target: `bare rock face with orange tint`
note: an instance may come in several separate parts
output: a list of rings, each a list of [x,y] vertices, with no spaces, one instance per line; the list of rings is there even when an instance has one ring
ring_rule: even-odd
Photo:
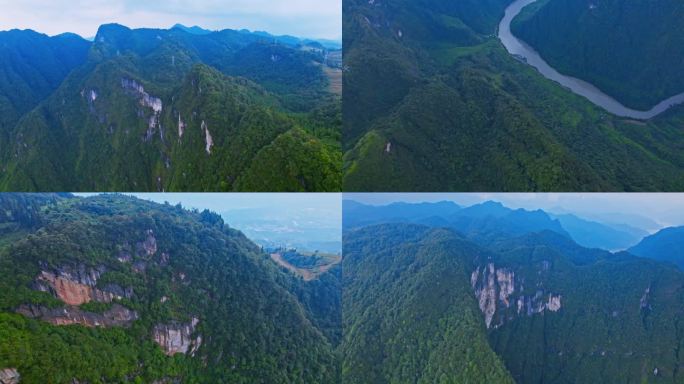
[[[93,301],[109,303],[115,299],[130,298],[132,295],[132,289],[125,289],[113,284],[108,285],[102,289],[96,287],[97,281],[105,270],[104,268],[86,268],[83,264],[75,268],[69,268],[65,267],[52,271],[42,270],[36,281],[35,288],[39,290],[52,293],[56,297],[68,305],[76,306]]]
[[[199,320],[193,317],[190,323],[179,323],[175,322],[170,324],[157,324],[153,330],[153,335],[154,341],[162,347],[167,355],[171,356],[177,353],[188,354],[193,355],[198,350],[202,343],[202,339],[201,335],[193,336]]]
[[[25,316],[42,320],[50,323],[54,325],[66,325],[79,324],[88,327],[104,327],[127,326],[138,318],[138,313],[118,304],[113,304],[111,308],[101,314],[84,311],[76,307],[71,306],[59,308],[48,308],[44,306],[30,305],[21,305],[16,311]]]

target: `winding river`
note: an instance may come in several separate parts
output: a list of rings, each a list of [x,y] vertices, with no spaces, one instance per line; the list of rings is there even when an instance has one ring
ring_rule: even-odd
[[[538,0],[515,0],[505,11],[505,15],[500,23],[498,31],[498,37],[510,54],[522,59],[535,68],[545,77],[566,87],[574,93],[584,97],[594,104],[601,107],[611,113],[623,117],[641,120],[650,119],[666,111],[676,105],[684,103],[684,93],[679,94],[660,102],[648,111],[641,111],[628,108],[593,85],[583,80],[561,74],[544,61],[539,54],[533,48],[523,41],[515,37],[511,32],[511,22],[522,10],[526,6]]]

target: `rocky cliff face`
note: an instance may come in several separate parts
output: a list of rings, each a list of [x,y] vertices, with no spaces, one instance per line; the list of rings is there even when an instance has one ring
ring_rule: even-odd
[[[145,236],[146,236],[145,240],[136,244],[136,251],[139,256],[150,256],[154,255],[157,251],[157,242],[153,231],[150,229],[145,232]]]
[[[153,340],[162,347],[167,355],[171,356],[177,353],[187,354],[189,353],[192,357],[202,344],[202,339],[201,335],[197,335],[193,338],[194,333],[199,320],[193,317],[190,323],[182,323],[160,324],[156,325],[153,330]]]
[[[546,311],[557,312],[562,308],[561,295],[548,294],[542,289],[537,290],[533,295],[523,295],[523,281],[517,282],[515,272],[506,268],[497,268],[494,263],[489,263],[485,266],[477,268],[471,275],[471,284],[476,296],[480,309],[484,315],[487,328],[496,328],[502,325],[507,318],[506,313],[508,309],[512,307],[512,303],[516,304],[513,309],[515,314],[531,316]],[[498,323],[492,325],[496,317]]]
[[[123,288],[114,284],[110,284],[101,289],[96,287],[98,279],[107,270],[104,268],[88,268],[82,264],[74,268],[70,267],[64,267],[53,270],[43,270],[37,278],[35,283],[34,288],[41,291],[49,292],[68,305],[76,306],[93,301],[108,303],[115,299],[130,298],[134,292],[129,288]]]
[[[18,384],[20,381],[20,375],[16,368],[7,368],[5,369],[1,369],[0,372],[0,384]]]
[[[101,314],[91,312],[87,312],[72,306],[56,308],[48,308],[43,306],[29,305],[23,305],[18,308],[17,312],[25,316],[32,318],[36,318],[50,323],[54,325],[66,325],[79,324],[88,327],[104,327],[127,326],[138,318],[138,313],[118,304],[113,304],[110,309]]]

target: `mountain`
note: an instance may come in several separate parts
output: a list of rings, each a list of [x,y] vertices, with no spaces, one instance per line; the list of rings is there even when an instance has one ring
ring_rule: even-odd
[[[677,328],[684,314],[680,309],[684,300],[684,273],[668,264],[623,253],[584,248],[567,237],[552,231],[530,233],[516,238],[504,237],[486,243],[469,241],[449,229],[434,229],[414,224],[391,223],[348,230],[344,237],[345,251],[343,285],[343,381],[360,382],[362,376],[373,382],[499,382],[536,383],[592,382],[615,383],[650,382],[681,383],[681,357],[677,351],[684,338]]]
[[[635,246],[629,249],[630,253],[643,257],[672,263],[684,270],[684,227],[674,227],[663,229],[652,235],[645,238]]]
[[[87,59],[68,74],[45,99],[29,110],[7,132],[8,145],[0,151],[4,165],[0,172],[0,189],[55,191],[70,190],[193,191],[335,191],[340,189],[341,159],[339,144],[341,107],[339,98],[329,90],[325,51],[304,50],[271,42],[256,34],[227,30],[198,35],[176,28],[169,30],[141,29],[133,30],[111,23],[100,28],[93,44],[81,39],[87,47]]]
[[[583,219],[571,214],[564,214],[562,215],[554,215],[560,222],[563,227],[578,244],[588,248],[600,248],[610,250],[624,250],[636,244],[648,234],[645,231],[625,229]]]
[[[339,381],[339,362],[334,350],[340,332],[339,271],[326,274],[317,279],[307,282],[281,268],[264,252],[241,233],[229,227],[217,213],[184,210],[180,205],[158,204],[119,195],[106,195],[84,198],[67,195],[24,195],[4,194],[0,202],[4,214],[0,239],[0,270],[4,277],[0,283],[0,364],[3,374],[20,375],[22,383],[43,383],[48,377],[52,383],[95,382],[184,382],[189,383],[230,382],[315,383]]]
[[[345,68],[343,96],[346,101],[343,113],[344,189],[348,191],[619,191],[676,191],[684,186],[684,156],[679,149],[684,143],[679,127],[684,119],[684,107],[678,107],[651,121],[634,121],[614,116],[544,77],[533,68],[511,56],[495,36],[497,25],[510,1],[502,0],[446,2],[434,0],[378,2],[351,0],[343,3]]]
[[[586,80],[628,106],[645,110],[674,95],[684,92],[684,81],[678,73],[684,60],[684,31],[681,26],[681,21],[684,16],[684,4],[675,0],[667,0],[655,2],[634,2],[626,0],[610,0],[591,3],[567,0],[547,0],[529,7],[512,25],[513,32],[536,49],[546,61],[563,73]]]
[[[431,230],[422,226],[394,224],[368,227],[348,232],[344,239],[345,249],[343,285],[343,320],[344,338],[341,346],[343,382],[350,383],[366,382],[371,383],[514,383],[510,375],[488,344],[485,325],[476,300],[470,289],[469,276],[472,264],[472,247],[465,246],[460,238],[445,230]]]
[[[73,34],[65,34],[52,37],[29,30],[12,30],[0,32],[0,148],[4,148],[8,145],[9,135],[12,128],[19,120],[24,115],[55,90],[72,70],[86,62],[89,46],[88,42]]]
[[[188,27],[182,24],[176,24],[170,29],[179,29],[192,34],[199,35],[205,35],[210,34],[213,32],[212,31],[196,26]]]
[[[552,218],[543,210],[529,211],[522,209],[513,210],[504,206],[500,202],[488,201],[468,207],[460,207],[452,202],[424,203],[395,203],[385,206],[370,206],[346,199],[343,203],[343,225],[346,230],[375,224],[388,223],[408,223],[419,224],[436,228],[451,228],[470,239],[485,243],[502,238],[513,238],[525,234],[546,231],[550,231],[569,238],[570,236],[561,225],[559,221]]]
[[[412,222],[418,222],[422,220],[427,220],[436,217],[441,217],[448,216],[457,212],[461,209],[456,203],[446,201],[435,203],[395,203],[384,206],[373,206],[362,204],[352,200],[343,200],[344,217],[343,224],[345,228],[349,228],[386,222],[395,222],[399,221]]]

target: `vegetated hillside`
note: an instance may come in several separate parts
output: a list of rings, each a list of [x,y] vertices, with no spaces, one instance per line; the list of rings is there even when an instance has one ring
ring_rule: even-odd
[[[194,190],[219,191],[338,191],[341,187],[341,155],[339,143],[341,119],[341,99],[328,90],[329,81],[323,70],[327,49],[276,43],[257,34],[229,30],[198,35],[179,28],[168,30],[139,29],[133,30],[115,24],[102,26],[88,53],[88,60],[74,69],[44,101],[23,115],[8,135],[8,143],[0,154],[5,164],[0,171],[0,189],[58,191],[64,190],[133,191]]]
[[[594,2],[565,0],[547,0],[528,7],[512,25],[513,32],[536,49],[550,64],[561,72],[588,81],[628,106],[646,110],[668,97],[684,92],[684,81],[680,74],[684,59],[684,28],[681,21],[684,17],[684,4],[676,0],[644,1],[613,0]]]
[[[53,383],[93,382],[112,383],[136,382],[231,383],[293,383],[334,382],[339,380],[339,362],[333,351],[334,322],[324,306],[337,300],[326,289],[324,280],[311,285],[281,270],[253,243],[223,222],[220,216],[211,212],[188,211],[179,206],[162,205],[117,195],[83,198],[5,194],[0,202],[4,211],[11,212],[3,226],[10,222],[16,227],[0,234],[0,270],[4,277],[0,283],[0,369],[20,375],[22,383],[43,383],[47,377]]]
[[[662,261],[670,262],[678,266],[679,268],[684,270],[684,227],[672,227],[663,229],[652,235],[642,239],[640,243],[629,249],[629,252],[636,255]]]
[[[487,17],[474,17],[466,6],[469,2],[458,2],[459,6],[448,6],[437,0],[426,0],[418,3],[349,1],[344,6],[345,58],[344,158],[345,190],[354,191],[484,191],[599,191],[680,190],[684,184],[684,158],[680,149],[684,143],[679,126],[684,119],[684,108],[677,108],[652,122],[634,122],[615,117],[543,77],[532,68],[510,56],[495,36],[496,25],[508,1],[475,4]]]
[[[68,34],[51,37],[30,31],[11,30],[0,33],[0,148],[6,148],[10,132],[21,116],[30,110],[57,88],[68,74],[76,67],[81,65],[86,61],[89,43],[77,36]]]
[[[368,227],[346,233],[344,241],[345,251],[343,285],[343,321],[344,333],[341,348],[343,359],[343,383],[514,383],[502,363],[488,345],[485,325],[469,283],[469,277],[472,267],[473,247],[466,246],[462,240],[445,230],[430,230],[425,227],[397,224]]]
[[[343,301],[344,309],[343,378],[350,382],[359,382],[358,375],[374,378],[374,382],[486,382],[549,383],[584,382],[621,383],[676,383],[682,381],[678,351],[684,337],[677,327],[682,319],[684,276],[676,267],[652,260],[581,247],[565,236],[551,231],[532,233],[515,238],[502,237],[497,241],[473,243],[446,229],[434,229],[408,224],[384,224],[347,231],[345,235],[345,267]],[[507,372],[499,369],[502,361]]]
[[[503,238],[516,237],[525,234],[543,231],[552,231],[570,239],[569,235],[558,220],[552,218],[545,212],[541,210],[531,211],[520,209],[513,210],[504,206],[500,202],[488,201],[468,207],[462,208],[450,202],[412,204],[408,203],[397,203],[384,206],[370,206],[347,200],[343,203],[343,222],[344,228],[349,229],[384,223],[408,223],[419,224],[437,228],[452,228],[467,237],[485,243]]]

